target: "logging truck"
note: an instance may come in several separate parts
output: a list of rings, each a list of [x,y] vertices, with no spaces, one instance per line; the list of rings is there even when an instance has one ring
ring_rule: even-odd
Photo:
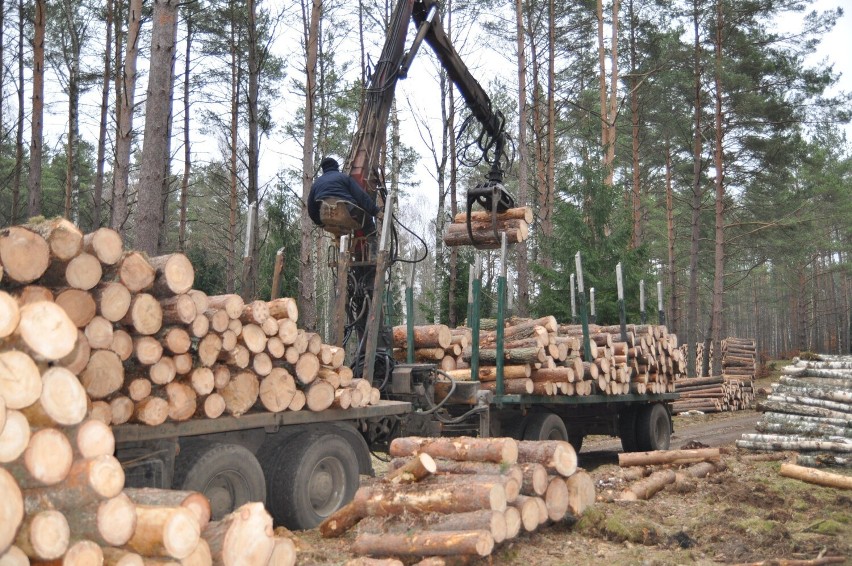
[[[509,436],[526,440],[565,439],[579,449],[585,435],[600,434],[619,436],[626,451],[667,449],[671,432],[670,402],[677,396],[667,389],[650,393],[629,383],[602,380],[596,387],[602,394],[589,394],[585,372],[598,372],[587,344],[585,362],[574,356],[575,368],[542,366],[541,350],[522,346],[505,348],[509,338],[496,331],[493,386],[485,385],[489,368],[478,368],[479,353],[485,361],[489,349],[478,350],[479,339],[471,341],[476,351],[466,377],[452,374],[433,363],[412,363],[415,344],[413,328],[407,333],[408,363],[396,363],[393,333],[384,323],[383,307],[390,267],[398,260],[392,192],[384,186],[383,158],[388,118],[397,80],[404,77],[422,41],[430,45],[483,130],[468,148],[478,146],[490,169],[485,182],[467,192],[467,211],[455,219],[457,225],[445,239],[448,245],[470,245],[478,249],[499,247],[508,238],[513,243],[524,241],[529,212],[517,209],[502,183],[509,145],[503,115],[492,107],[488,95],[467,69],[443,30],[436,0],[398,0],[391,19],[385,45],[368,84],[352,147],[344,169],[375,202],[380,200],[385,211],[379,229],[366,233],[338,203],[325,203],[324,228],[337,237],[337,283],[333,308],[333,343],[343,347],[352,336],[357,344],[348,348],[353,374],[381,391],[381,402],[358,408],[255,413],[150,426],[128,423],[114,427],[117,457],[123,462],[128,486],[153,486],[203,492],[210,500],[213,517],[218,518],[247,501],[264,501],[277,523],[296,529],[312,528],[355,496],[361,475],[372,473],[371,450],[382,450],[396,436]],[[523,360],[525,377],[515,377],[502,363],[513,355]],[[404,50],[409,20],[413,20],[417,30],[411,48]],[[553,396],[554,388],[576,392]],[[541,359],[524,359],[522,349]],[[476,322],[472,336],[481,336]],[[620,356],[627,358],[627,342]],[[553,345],[560,352],[565,342]],[[547,370],[557,377],[548,381]],[[485,209],[472,211],[474,203]]]

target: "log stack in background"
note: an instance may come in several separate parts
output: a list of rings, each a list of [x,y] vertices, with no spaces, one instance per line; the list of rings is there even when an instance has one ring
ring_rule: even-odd
[[[818,360],[807,361],[794,358],[793,363],[782,370],[783,374],[778,383],[772,384],[773,391],[757,408],[763,412],[763,416],[756,426],[757,434],[745,434],[736,443],[739,448],[755,450],[783,451],[790,450],[799,451],[798,464],[805,466],[815,466],[828,465],[852,467],[852,357],[820,355]]]
[[[578,325],[559,324],[553,316],[536,319],[509,319],[504,330],[504,376],[505,392],[509,394],[566,395],[663,393],[672,391],[683,365],[683,357],[677,346],[677,338],[663,326],[643,325],[627,325],[627,342],[622,341],[619,326],[590,326],[591,360],[585,360],[582,344],[582,328]],[[482,389],[496,390],[496,320],[482,320],[479,342],[480,365],[478,378]],[[470,363],[472,348],[463,349],[461,362],[457,361],[455,370],[445,370],[452,379],[463,381],[471,379]],[[449,391],[449,381],[439,382],[435,390],[439,399]],[[470,337],[468,328],[450,330],[454,339],[464,333]],[[398,327],[400,334],[404,337],[404,327]]]
[[[392,556],[410,558],[416,556],[451,556],[478,557],[490,555],[496,544],[514,539],[522,532],[535,530],[546,523],[578,518],[595,500],[594,483],[588,473],[577,469],[576,455],[570,444],[558,441],[520,442],[510,438],[478,438],[460,437],[443,439],[409,437],[393,440],[389,453],[395,457],[383,481],[359,489],[353,500],[320,525],[320,531],[324,537],[338,537],[357,524],[358,533],[353,546],[354,554],[370,556]]]
[[[722,375],[713,377],[684,378],[676,382],[676,391],[680,393],[680,399],[672,405],[673,413],[678,414],[690,411],[712,412],[733,411],[754,408],[754,380],[757,367],[755,340],[730,337],[722,340]],[[704,346],[700,342],[697,346],[697,361],[702,359]],[[686,347],[682,346],[682,356],[686,356]],[[711,343],[709,356],[713,356],[713,348]]]
[[[192,509],[174,500],[174,491],[148,494],[143,502],[124,492],[124,472],[113,454],[115,443],[109,424],[132,422],[149,424],[243,413],[251,409],[276,410],[343,406],[339,392],[357,388],[342,362],[342,353],[296,328],[297,313],[293,300],[245,304],[237,295],[210,297],[191,289],[195,273],[186,257],[176,253],[154,258],[124,249],[118,233],[105,228],[86,235],[66,219],[36,220],[27,225],[0,230],[0,496],[0,557],[46,562],[62,559],[62,564],[135,564],[178,561],[182,564],[232,564],[237,556],[252,556],[246,564],[266,565],[278,543],[272,538],[271,519],[260,503],[245,507],[215,525],[197,509],[210,504],[196,493]],[[372,402],[373,391],[362,393],[358,403]]]
[[[529,225],[533,220],[533,213],[531,208],[527,207],[511,208],[496,215],[496,228],[498,236],[495,236],[491,213],[483,210],[471,212],[471,231],[474,237],[476,246],[480,248],[499,248],[501,244],[499,234],[505,231],[509,245],[525,241],[529,234]],[[469,246],[474,245],[467,230],[467,214],[463,211],[455,216],[452,223],[448,224],[444,237],[444,242],[448,247]]]

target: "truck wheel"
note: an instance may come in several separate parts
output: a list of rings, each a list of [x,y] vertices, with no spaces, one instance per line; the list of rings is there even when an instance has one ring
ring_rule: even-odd
[[[634,452],[639,451],[637,440],[636,428],[637,424],[637,411],[631,407],[622,410],[619,414],[619,420],[618,424],[619,430],[619,436],[621,440],[622,447],[624,452]]]
[[[269,455],[267,473],[268,507],[276,523],[291,529],[309,529],[315,527],[332,513],[352,499],[359,486],[359,467],[355,451],[344,438],[335,434],[305,433],[289,439]]]
[[[173,485],[176,489],[202,492],[209,500],[211,505],[211,518],[217,521],[246,502],[266,502],[266,485],[263,470],[252,452],[240,445],[201,442],[191,444],[182,450],[176,459]]]
[[[637,424],[636,437],[639,451],[667,450],[670,445],[671,432],[669,414],[663,404],[656,403],[642,408],[637,417]]]
[[[534,413],[528,416],[526,425],[523,436],[523,440],[561,440],[568,441],[569,439],[566,427],[562,419],[557,414],[546,412]]]

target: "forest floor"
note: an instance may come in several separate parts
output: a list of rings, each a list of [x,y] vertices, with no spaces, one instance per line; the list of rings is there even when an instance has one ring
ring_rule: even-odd
[[[722,448],[727,470],[674,489],[667,488],[648,501],[626,502],[597,502],[574,524],[561,522],[498,545],[491,556],[473,564],[540,565],[618,565],[723,564],[750,563],[773,559],[813,559],[821,555],[852,557],[852,492],[808,484],[779,476],[780,462],[748,462],[733,444],[743,433],[752,432],[760,414],[752,410],[739,412],[675,417],[672,448],[679,448],[691,441]],[[622,488],[617,458],[620,442],[607,437],[587,437],[578,463],[594,477],[598,491]],[[300,565],[341,565],[353,556],[348,552],[357,529],[338,539],[322,539],[316,530],[297,533]],[[756,383],[756,389],[767,388],[771,378]]]

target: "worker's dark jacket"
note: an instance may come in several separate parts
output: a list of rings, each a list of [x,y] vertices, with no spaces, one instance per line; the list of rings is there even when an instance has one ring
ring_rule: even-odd
[[[311,189],[308,200],[308,213],[314,224],[321,225],[320,212],[320,201],[329,198],[337,198],[356,205],[371,216],[376,216],[380,211],[368,194],[348,175],[339,171],[332,170],[324,173],[316,179]]]

